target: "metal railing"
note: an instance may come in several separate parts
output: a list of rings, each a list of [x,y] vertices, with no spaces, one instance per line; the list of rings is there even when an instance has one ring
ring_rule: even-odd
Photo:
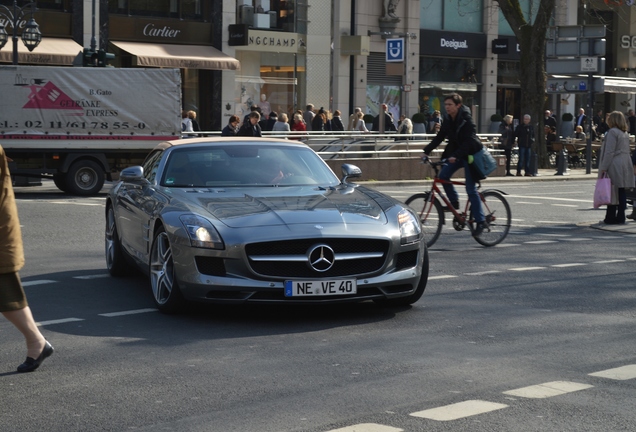
[[[419,156],[422,152],[424,147],[434,138],[436,134],[405,134],[387,133],[381,134],[373,132],[365,133],[359,133],[351,131],[339,132],[287,132],[283,133],[263,131],[263,137],[290,139],[305,143],[325,159],[381,158],[411,158]],[[499,139],[501,134],[496,133],[476,134],[485,146],[493,153],[499,153],[503,151],[498,148]],[[202,131],[188,134],[188,136],[209,136],[220,137],[220,131]],[[445,143],[442,143],[433,153],[438,154],[443,151]]]

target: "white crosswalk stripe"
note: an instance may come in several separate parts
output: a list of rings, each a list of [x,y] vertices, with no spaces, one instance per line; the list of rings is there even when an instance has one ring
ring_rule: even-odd
[[[527,398],[548,398],[593,387],[592,385],[563,381],[555,381],[521,388],[503,392],[504,394]]]
[[[605,378],[617,380],[627,380],[636,378],[636,364],[633,364],[620,367],[597,372],[588,374],[591,376],[593,376]]]
[[[411,413],[410,416],[425,418],[438,421],[449,421],[481,414],[501,409],[508,407],[508,405],[480,400],[469,400],[449,405],[417,412]]]

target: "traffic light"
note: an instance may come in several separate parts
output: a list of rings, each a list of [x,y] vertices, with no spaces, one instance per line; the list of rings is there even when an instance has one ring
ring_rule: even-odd
[[[95,52],[88,48],[84,48],[83,53],[83,66],[86,67],[96,67],[98,64],[98,53]]]
[[[100,49],[97,54],[98,59],[97,62],[97,66],[100,67],[105,67],[109,66],[108,62],[114,59],[115,55],[111,53],[106,52],[104,49]]]

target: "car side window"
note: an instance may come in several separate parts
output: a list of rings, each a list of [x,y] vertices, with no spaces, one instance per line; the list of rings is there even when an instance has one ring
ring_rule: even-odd
[[[156,176],[159,164],[161,160],[163,153],[160,149],[150,154],[144,162],[142,166],[143,168],[143,175],[150,183],[154,183]]]

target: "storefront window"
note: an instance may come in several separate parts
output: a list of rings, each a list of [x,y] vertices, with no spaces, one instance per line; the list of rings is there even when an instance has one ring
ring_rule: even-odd
[[[519,77],[520,71],[520,61],[498,61],[498,66],[497,84],[506,84],[519,85],[520,83]]]
[[[259,53],[252,51],[237,51],[237,58],[241,63],[241,72],[236,77],[236,87],[235,92],[237,96],[235,113],[241,118],[250,112],[250,106],[255,105],[260,106],[262,114],[268,115],[273,111],[280,115],[280,113],[287,113],[290,119],[294,111],[299,108],[303,108],[300,95],[306,93],[301,86],[305,81],[305,64],[303,55],[288,53]]]
[[[400,116],[400,101],[401,91],[400,86],[382,85],[367,85],[367,101],[365,114],[370,114],[376,116],[380,113],[380,104],[386,104],[388,108],[388,113],[393,117],[395,125]]]
[[[109,13],[121,14],[137,16],[160,17],[165,17],[185,19],[202,19],[201,0],[108,0],[108,7]]]
[[[483,0],[460,1],[452,2],[445,0],[420,0],[420,28],[430,30],[444,30],[468,32],[483,32],[482,25]]]
[[[476,109],[479,105],[478,85],[481,81],[480,71],[482,61],[473,59],[440,58],[420,57],[420,72],[419,95],[418,103],[420,112],[430,116],[436,109],[444,114],[443,103],[444,94],[456,92],[462,96],[464,105],[471,107],[476,114]]]
[[[481,68],[481,61],[472,59],[437,58],[425,57],[420,57],[420,69],[419,71],[420,81],[436,81],[466,83],[476,83],[481,82],[481,78],[480,74]]]
[[[196,112],[199,117],[201,117],[199,98],[199,69],[182,69],[182,96],[183,110],[187,111],[192,110]]]
[[[307,0],[237,0],[237,23],[246,24],[249,28],[292,32],[306,34],[307,16]]]
[[[60,10],[69,11],[70,7],[69,1],[65,0],[37,0],[37,8],[40,9],[56,10]],[[3,5],[9,2],[2,2]]]

